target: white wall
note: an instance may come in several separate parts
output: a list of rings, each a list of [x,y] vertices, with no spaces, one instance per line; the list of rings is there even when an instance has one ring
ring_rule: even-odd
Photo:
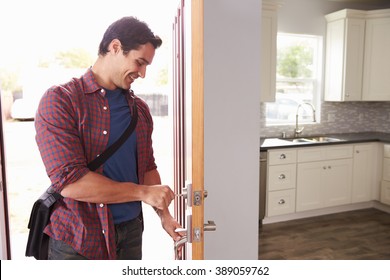
[[[258,198],[259,176],[259,119],[260,101],[259,97],[260,87],[260,46],[261,0],[215,0],[204,1],[205,29],[205,67],[204,72],[205,86],[204,90],[205,98],[205,188],[209,193],[205,203],[205,221],[214,220],[218,226],[216,232],[205,232],[205,259],[258,259]]]

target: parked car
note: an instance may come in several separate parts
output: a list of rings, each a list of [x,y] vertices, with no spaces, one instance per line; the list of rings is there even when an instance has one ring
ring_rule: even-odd
[[[275,102],[269,103],[266,104],[266,118],[268,123],[286,123],[295,121],[297,112],[298,105],[306,101],[302,100],[296,101],[298,100],[292,98],[286,97],[277,98]],[[299,111],[299,116],[300,120],[312,120],[312,113],[311,109],[305,106],[302,106]]]
[[[11,110],[11,116],[13,119],[20,120],[34,120],[36,111],[38,105],[36,101],[22,98],[18,99],[16,99],[13,104]]]

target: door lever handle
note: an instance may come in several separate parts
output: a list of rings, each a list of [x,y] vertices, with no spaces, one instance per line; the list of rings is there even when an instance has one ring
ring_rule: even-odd
[[[216,231],[216,225],[214,221],[210,221],[210,219],[207,224],[204,224],[204,231]]]
[[[182,236],[179,240],[174,242],[174,246],[175,260],[178,260],[179,258],[179,248],[184,244],[187,242],[187,236]]]

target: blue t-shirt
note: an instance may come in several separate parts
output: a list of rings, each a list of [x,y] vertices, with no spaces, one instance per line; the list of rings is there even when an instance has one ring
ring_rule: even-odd
[[[129,182],[138,183],[137,168],[137,155],[136,132],[134,131],[130,137],[126,141],[104,164],[103,171],[104,175],[116,181],[123,182]],[[128,105],[128,102],[121,89],[114,90],[106,90],[106,97],[108,100],[110,112],[110,131],[108,145],[113,144],[122,134],[126,129],[130,123],[131,119],[130,109]],[[111,204],[108,205],[114,218],[114,223],[116,224],[136,218],[141,213],[141,201],[133,202]]]

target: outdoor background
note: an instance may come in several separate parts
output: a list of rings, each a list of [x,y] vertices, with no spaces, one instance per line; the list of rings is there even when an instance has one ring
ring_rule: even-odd
[[[24,254],[28,231],[27,226],[32,204],[50,184],[36,145],[34,123],[32,119],[24,119],[23,113],[35,112],[37,104],[45,89],[52,84],[67,81],[68,77],[77,76],[85,71],[96,60],[99,43],[108,25],[123,16],[135,16],[148,23],[152,30],[163,39],[163,46],[157,50],[153,64],[149,66],[144,80],[137,81],[133,86],[135,93],[146,99],[154,115],[155,129],[153,137],[156,161],[164,184],[168,184],[173,188],[172,122],[170,103],[171,99],[171,76],[170,71],[172,39],[172,25],[178,1],[174,0],[163,1],[153,0],[135,1],[131,0],[91,1],[76,0],[58,1],[0,0],[0,84],[3,113],[7,184],[11,238],[12,259],[25,259]],[[160,220],[149,205],[144,205],[145,226],[144,237],[144,259],[164,259],[168,260],[173,258],[173,242],[161,227]]]

